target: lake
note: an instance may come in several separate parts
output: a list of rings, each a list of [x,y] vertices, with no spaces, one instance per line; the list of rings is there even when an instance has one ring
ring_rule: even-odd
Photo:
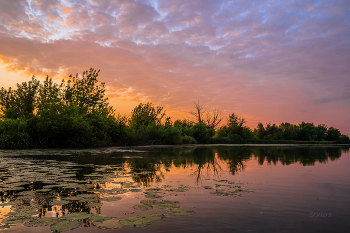
[[[0,228],[4,232],[112,232],[312,232],[349,232],[350,226],[350,168],[349,146],[220,146],[222,147],[128,148],[116,148],[88,150],[52,150],[0,151]]]

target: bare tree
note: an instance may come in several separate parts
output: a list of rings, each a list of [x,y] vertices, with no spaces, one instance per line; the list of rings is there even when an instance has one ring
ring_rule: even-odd
[[[206,115],[205,121],[207,126],[213,129],[216,129],[223,119],[222,113],[221,110],[217,109],[215,109],[211,111],[207,111],[205,115]]]
[[[203,106],[199,104],[199,100],[197,103],[195,101],[194,104],[195,110],[193,111],[189,111],[190,114],[196,119],[197,123],[204,123],[203,118],[203,116],[206,110],[205,110]]]
[[[202,123],[209,127],[213,129],[217,128],[223,119],[222,113],[221,110],[217,109],[211,110],[213,111],[207,110],[205,108],[199,102],[194,102],[194,105],[195,109],[196,110],[188,112],[196,119],[194,120],[198,123]]]

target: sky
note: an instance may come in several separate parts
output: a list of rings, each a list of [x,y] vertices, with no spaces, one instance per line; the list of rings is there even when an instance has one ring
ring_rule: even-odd
[[[344,134],[350,134],[350,0],[344,0],[207,0],[0,0],[0,87],[15,86],[16,82],[28,81],[31,76],[42,77],[48,75],[59,80],[71,74],[81,73],[91,67],[101,70],[98,81],[105,82],[111,103],[118,112],[129,114],[138,103],[150,102],[163,107],[174,119],[181,118],[194,108],[194,102],[198,101],[208,110],[219,109],[226,115],[235,113],[246,118],[248,127],[255,128],[259,122],[279,124],[285,122],[297,124],[303,121],[336,127]]]

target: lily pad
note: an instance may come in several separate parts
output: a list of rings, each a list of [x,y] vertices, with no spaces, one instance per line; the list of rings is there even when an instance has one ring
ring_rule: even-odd
[[[136,227],[144,227],[149,226],[151,221],[157,220],[161,219],[165,217],[163,214],[142,214],[134,217],[119,221],[120,223],[121,224],[125,226]]]
[[[144,211],[153,209],[154,208],[150,205],[134,205],[133,207],[134,209]]]
[[[115,196],[116,197],[109,197],[101,198],[102,201],[110,202],[117,201],[121,200],[123,198],[119,197]]]
[[[77,220],[89,218],[93,215],[91,214],[90,214],[83,212],[79,212],[75,213],[72,213],[64,216],[60,218],[60,221],[64,221]]]
[[[177,204],[171,203],[161,203],[157,205],[156,204],[156,208],[163,209],[171,210],[172,209],[179,208],[181,207]]]
[[[212,192],[210,193],[218,196],[229,196],[236,197],[241,196],[239,197],[243,196],[239,193],[244,192],[254,192],[253,190],[235,189],[230,189],[226,190],[222,189],[218,189],[214,192]]]
[[[187,189],[191,188],[189,186],[179,185],[177,188],[173,189],[166,190],[166,191],[173,192],[185,192],[189,190]]]
[[[91,207],[100,207],[104,204],[102,203],[98,203],[95,202],[91,203],[87,203],[86,206]]]
[[[156,204],[157,202],[157,200],[141,200],[140,203],[144,205],[148,205],[151,206]]]
[[[229,185],[223,184],[215,184],[215,187],[218,188],[222,186],[231,186],[228,184]]]
[[[112,229],[121,228],[125,226],[119,223],[121,222],[119,220],[114,218],[114,219],[107,220],[101,223],[98,227],[98,228],[107,229]]]
[[[94,222],[100,222],[98,223],[104,222],[108,220],[109,220],[113,219],[111,217],[107,217],[99,215],[95,215],[91,217],[90,216],[89,221]]]
[[[54,217],[47,217],[49,218],[44,218],[38,219],[40,218],[34,219],[32,220],[23,224],[24,226],[31,227],[35,227],[51,225],[57,222],[58,222],[59,219]]]
[[[22,202],[20,201],[9,201],[11,202],[4,203],[0,203],[0,208],[2,206],[15,205],[22,204]]]
[[[2,225],[0,225],[0,230],[7,229],[13,226],[14,226],[16,225],[4,224]]]
[[[50,228],[51,231],[56,232],[61,232],[71,230],[77,228],[81,225],[81,223],[77,221],[60,221],[56,223],[51,225]]]
[[[177,208],[175,208],[168,211],[168,213],[169,215],[178,216],[192,215],[196,213],[194,212],[196,211],[183,209]]]
[[[44,189],[34,190],[37,192],[48,192],[52,190],[50,189],[46,188]]]
[[[54,201],[49,203],[51,204],[49,205],[61,205],[59,206],[64,205],[65,205],[69,203],[69,201]]]
[[[24,223],[32,220],[36,218],[25,216],[10,216],[12,217],[8,217],[2,220],[3,225],[4,224],[8,224],[9,225],[11,224]]]
[[[161,198],[164,196],[159,195],[159,192],[144,192],[146,198],[156,199],[157,198]]]
[[[128,191],[135,192],[141,192],[141,189],[131,189]]]
[[[62,199],[67,200],[75,201],[79,201],[82,199],[80,197],[76,196],[67,196],[69,197],[65,197]]]

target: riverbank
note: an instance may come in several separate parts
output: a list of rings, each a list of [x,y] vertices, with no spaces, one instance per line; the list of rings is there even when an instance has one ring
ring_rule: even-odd
[[[96,148],[78,149],[34,149],[12,150],[0,150],[0,156],[12,155],[66,155],[83,154],[96,155],[100,154],[123,153],[140,153],[149,151],[153,150],[169,148],[187,148],[210,147],[340,147],[338,146],[346,147],[350,146],[350,144],[185,144],[183,145],[155,145],[133,146],[107,147]]]

